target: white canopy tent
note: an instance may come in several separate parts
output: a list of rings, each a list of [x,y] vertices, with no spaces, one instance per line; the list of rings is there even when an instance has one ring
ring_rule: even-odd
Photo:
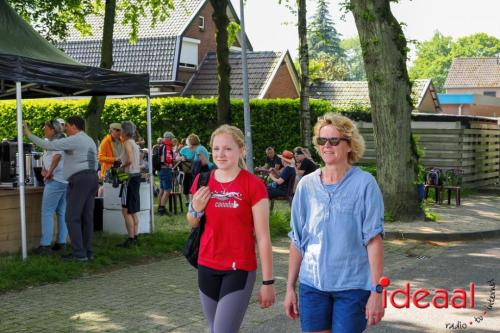
[[[11,8],[4,0],[0,0],[0,99],[17,99],[17,124],[19,189],[22,254],[23,259],[27,258],[27,249],[25,203],[24,160],[22,123],[23,125],[22,98],[35,98],[73,96],[97,96],[112,95],[143,96],[147,98],[147,139],[149,156],[152,156],[152,142],[151,115],[149,91],[149,74],[131,74],[87,66],[76,61],[68,56],[44,39]],[[150,190],[150,215],[151,230],[154,230],[153,191],[153,181],[152,164],[149,162]]]

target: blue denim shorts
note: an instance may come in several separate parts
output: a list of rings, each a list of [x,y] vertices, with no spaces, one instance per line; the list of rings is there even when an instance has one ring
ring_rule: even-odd
[[[172,189],[172,169],[168,168],[162,167],[158,173],[158,175],[160,183],[160,188],[161,190],[165,190],[167,191]]]
[[[329,329],[336,333],[361,333],[366,329],[367,321],[365,317],[365,310],[366,304],[370,295],[370,291],[356,289],[343,291],[331,292],[325,292],[301,283],[299,293],[299,312],[302,331],[307,332],[312,332],[325,330]]]

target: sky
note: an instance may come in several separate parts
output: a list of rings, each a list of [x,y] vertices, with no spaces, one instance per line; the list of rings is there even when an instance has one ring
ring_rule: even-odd
[[[398,21],[406,23],[404,30],[407,40],[415,40],[422,41],[431,39],[435,31],[439,31],[444,35],[457,38],[479,32],[485,32],[500,39],[500,0],[401,0],[398,4],[391,3],[392,12]],[[293,58],[297,57],[298,39],[297,29],[295,25],[296,19],[285,6],[278,4],[278,0],[245,0],[245,24],[247,33],[255,51],[279,51],[287,49],[291,52]],[[339,5],[344,0],[330,0],[330,12],[336,28],[343,38],[358,36],[352,13],[347,13],[344,20],[340,19],[342,11]],[[314,14],[316,1],[308,0],[308,18]],[[236,11],[240,16],[240,0],[231,0]],[[289,1],[295,4],[295,0]]]

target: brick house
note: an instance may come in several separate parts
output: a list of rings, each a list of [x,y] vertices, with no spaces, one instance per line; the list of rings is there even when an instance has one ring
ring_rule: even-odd
[[[165,21],[159,23],[152,29],[150,20],[144,19],[140,22],[137,43],[132,45],[129,40],[130,28],[121,25],[122,18],[118,15],[116,20],[113,43],[113,69],[133,73],[150,73],[151,96],[174,96],[178,95],[204,97],[217,95],[197,94],[202,91],[206,92],[217,86],[217,74],[211,69],[215,60],[213,54],[216,50],[215,33],[215,25],[212,19],[213,8],[208,0],[174,0],[175,7]],[[288,52],[254,52],[251,43],[247,40],[249,66],[249,80],[254,89],[267,92],[251,95],[254,98],[298,97],[298,79]],[[93,36],[82,37],[76,30],[71,30],[68,38],[57,45],[73,58],[85,64],[99,66],[100,57],[103,16],[92,16],[87,19],[93,28]],[[240,43],[238,35],[237,39],[231,48],[231,73],[232,97],[237,98],[241,97],[241,67],[241,61],[236,61],[240,56]],[[230,1],[226,11],[231,21],[240,22]],[[204,83],[209,88],[203,89]],[[259,87],[255,86],[258,80]]]
[[[370,107],[368,81],[326,81],[320,80],[312,83],[310,91],[312,98],[328,100],[336,106],[343,106],[347,107],[356,106]],[[412,98],[415,112],[426,113],[437,113],[441,111],[440,106],[434,86],[431,79],[423,79],[421,80],[415,80],[412,87]]]
[[[496,57],[487,57],[483,58],[455,58],[449,70],[444,86],[446,93],[438,95],[444,113],[456,115],[469,115],[493,117],[500,118],[500,58]]]

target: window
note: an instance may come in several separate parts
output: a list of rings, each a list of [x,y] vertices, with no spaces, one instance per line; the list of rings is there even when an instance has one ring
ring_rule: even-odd
[[[204,16],[199,16],[199,26],[198,26],[200,31],[204,31],[205,29],[205,21]]]
[[[496,96],[496,91],[484,91],[483,94],[485,96],[497,97]]]
[[[182,43],[180,61],[179,65],[183,67],[193,68],[196,69],[198,65],[198,46],[200,42],[199,40],[190,38],[184,37]]]

